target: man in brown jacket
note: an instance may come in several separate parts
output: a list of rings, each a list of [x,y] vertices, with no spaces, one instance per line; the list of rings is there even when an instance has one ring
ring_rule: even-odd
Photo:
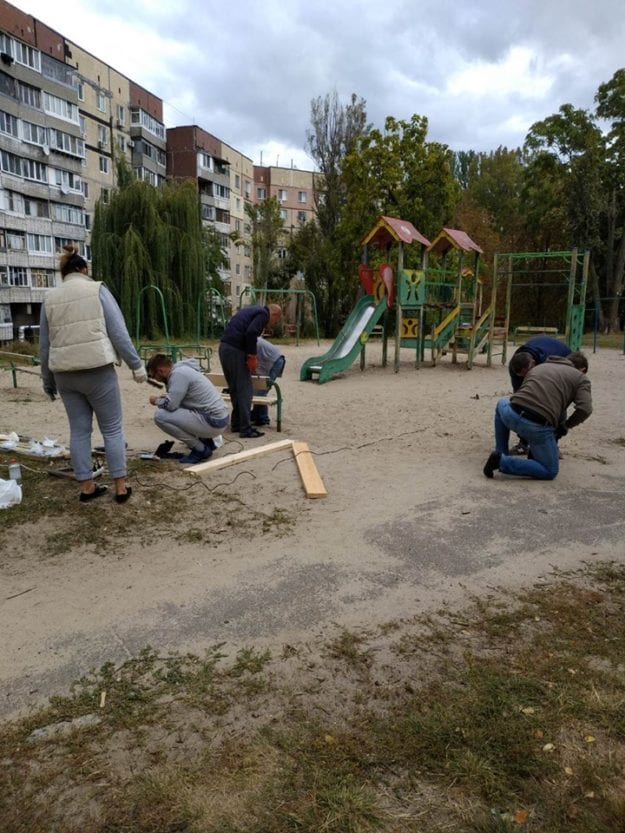
[[[527,352],[514,354],[510,363],[512,371],[523,378],[522,387],[508,399],[498,400],[495,415],[495,430],[496,450],[491,453],[483,469],[485,476],[492,479],[495,470],[508,474],[548,480],[556,479],[559,469],[558,439],[590,416],[592,412],[591,384],[586,375],[589,365],[583,353],[572,353],[567,358],[551,357],[539,366]],[[509,436],[512,431],[528,440],[532,459],[511,456],[508,451]],[[572,403],[576,408],[567,418],[567,409]]]

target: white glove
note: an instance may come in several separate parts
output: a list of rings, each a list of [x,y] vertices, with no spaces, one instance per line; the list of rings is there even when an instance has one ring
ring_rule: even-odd
[[[138,383],[143,383],[147,381],[148,377],[144,362],[142,362],[141,366],[137,369],[132,371],[134,381]]]

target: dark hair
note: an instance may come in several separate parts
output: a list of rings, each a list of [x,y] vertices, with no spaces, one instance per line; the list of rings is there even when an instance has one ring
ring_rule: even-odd
[[[173,361],[169,355],[162,353],[153,354],[146,365],[146,370],[149,377],[153,377],[154,373],[161,367],[170,367],[173,365]]]
[[[87,263],[83,257],[79,254],[79,250],[77,244],[67,244],[63,246],[64,254],[60,257],[59,267],[63,278],[67,275],[87,268]]]
[[[589,367],[588,360],[584,353],[580,351],[576,351],[571,353],[566,357],[573,365],[577,369],[583,372],[587,372]]]
[[[525,351],[518,351],[511,357],[509,364],[509,370],[516,375],[520,375],[522,371],[527,370],[534,359],[530,353]]]

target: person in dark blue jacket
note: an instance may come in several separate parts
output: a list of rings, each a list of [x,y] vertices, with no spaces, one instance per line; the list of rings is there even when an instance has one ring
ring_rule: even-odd
[[[534,360],[536,365],[542,364],[551,356],[567,357],[571,354],[571,350],[566,343],[555,338],[545,335],[540,335],[529,339],[515,351],[514,355],[521,353],[528,353]],[[511,453],[521,455],[528,453],[528,444],[524,438],[519,437],[519,442],[511,449]],[[523,381],[524,377],[514,373],[509,365],[509,370],[512,387],[514,394],[518,391]]]
[[[252,426],[250,418],[253,394],[252,376],[257,370],[257,340],[262,334],[264,330],[269,329],[280,320],[282,313],[280,305],[272,304],[267,306],[254,305],[242,308],[230,320],[222,336],[219,348],[219,356],[223,372],[229,388],[232,405],[231,424],[232,431],[238,431],[241,438],[259,438],[265,434]]]

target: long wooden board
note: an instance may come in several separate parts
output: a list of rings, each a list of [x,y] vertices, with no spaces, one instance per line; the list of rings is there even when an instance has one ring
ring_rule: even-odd
[[[327,491],[315,464],[313,456],[307,443],[293,441],[292,446],[296,464],[297,464],[304,488],[308,498],[322,498],[327,496]]]
[[[190,474],[196,476],[243,462],[280,450],[291,449],[293,444],[293,440],[282,440],[273,443],[262,445],[213,460],[191,466],[184,470]]]

